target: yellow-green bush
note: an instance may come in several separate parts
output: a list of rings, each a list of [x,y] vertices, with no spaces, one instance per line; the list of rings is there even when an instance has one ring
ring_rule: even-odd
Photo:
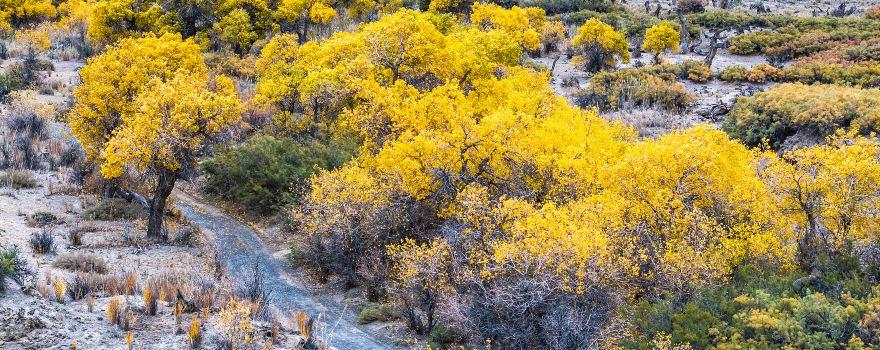
[[[681,71],[680,67],[672,65],[664,65],[657,68],[632,68],[609,72],[601,72],[591,77],[591,87],[580,92],[576,99],[578,104],[584,107],[589,106],[596,106],[602,109],[611,110],[636,107],[655,107],[673,111],[682,109],[695,100],[695,96],[687,91],[683,84],[676,81],[677,76]]]
[[[815,128],[820,134],[831,135],[837,128],[852,126],[864,133],[880,130],[880,89],[863,89],[833,85],[810,85],[786,83],[748,97],[740,97],[725,122],[725,127],[731,135],[750,145],[757,145],[765,138],[770,140],[772,146],[778,146],[789,136],[794,134],[799,129],[809,127]]]

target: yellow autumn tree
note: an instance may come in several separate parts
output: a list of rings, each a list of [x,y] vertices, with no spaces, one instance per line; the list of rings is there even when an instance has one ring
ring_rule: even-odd
[[[645,33],[645,38],[642,46],[645,51],[653,54],[655,63],[660,63],[660,57],[667,49],[677,53],[679,51],[680,39],[680,33],[675,29],[671,23],[667,21],[664,21],[659,24],[653,26],[647,29]]]
[[[540,43],[538,29],[542,23],[536,23],[536,20],[544,21],[545,15],[543,9],[533,8],[521,8],[517,6],[506,9],[493,3],[488,3],[484,4],[477,2],[472,5],[470,19],[473,24],[484,29],[494,29],[504,31],[517,40],[524,49],[531,50],[535,50],[539,48]]]
[[[443,32],[435,25],[447,18],[443,15],[402,10],[363,26],[358,32],[336,34],[320,43],[308,42],[300,46],[296,37],[288,35],[275,36],[265,47],[257,64],[259,75],[256,100],[279,110],[277,117],[282,124],[297,130],[313,127],[334,120],[347,107],[356,107],[348,103],[353,99],[362,100],[400,84],[422,90],[428,90],[447,83],[467,84],[472,81],[492,76],[497,68],[516,65],[523,50],[506,31],[494,30],[482,31],[469,26],[454,26]]]
[[[323,25],[328,23],[337,16],[336,10],[328,4],[318,1],[296,0],[282,0],[272,15],[278,20],[287,22],[289,26],[295,27],[294,30],[298,37],[298,42],[301,44],[309,40],[309,35],[313,28],[312,27]]]
[[[224,45],[232,49],[232,51],[241,55],[245,54],[250,48],[253,42],[257,40],[258,35],[252,26],[250,15],[244,9],[235,9],[219,20],[213,27],[219,41]]]
[[[132,0],[97,0],[90,7],[90,12],[87,36],[93,47],[100,49],[117,41],[124,38],[138,37],[143,33],[152,33],[158,35],[169,33],[176,33],[180,29],[176,26],[174,15],[165,11],[157,2],[144,2]]]
[[[628,46],[625,35],[621,32],[613,30],[614,28],[598,19],[592,18],[584,23],[578,30],[578,34],[572,39],[572,47],[579,54],[573,58],[573,63],[581,67],[589,72],[596,72],[603,69],[616,66],[618,61],[625,63],[630,61]]]
[[[12,0],[0,3],[0,29],[8,33],[12,30],[35,25],[40,22],[54,18],[56,15],[56,9],[52,2],[48,0]]]
[[[241,104],[230,79],[220,76],[209,82],[205,76],[178,69],[169,81],[156,77],[147,82],[146,87],[132,102],[136,107],[135,113],[122,115],[121,124],[115,131],[102,152],[101,174],[108,179],[118,178],[129,168],[155,176],[156,182],[149,204],[148,237],[157,238],[161,233],[166,201],[178,179],[184,178],[188,172],[195,168],[198,155],[211,140],[238,123],[241,117]]]
[[[169,186],[194,162],[193,153],[198,150],[205,138],[215,134],[233,122],[239,106],[230,82],[222,77],[209,86],[206,66],[200,54],[199,46],[191,40],[182,40],[179,34],[167,34],[160,37],[150,35],[137,39],[123,39],[92,60],[80,71],[82,82],[73,92],[74,104],[68,115],[72,134],[79,139],[88,157],[99,165],[105,178],[116,179],[129,169],[143,171],[154,177],[157,181],[151,202],[142,201],[151,211],[148,233],[152,238],[160,235],[163,210]],[[124,191],[112,180],[106,195]],[[177,120],[163,118],[177,113]]]
[[[858,136],[857,132],[841,132],[829,137],[827,144],[808,148],[804,147],[785,152],[781,159],[776,159],[761,173],[779,200],[779,206],[794,227],[793,231],[798,240],[801,264],[806,268],[836,254],[851,254],[854,247],[876,240],[880,234],[880,217],[876,209],[880,203],[880,145],[876,138]]]

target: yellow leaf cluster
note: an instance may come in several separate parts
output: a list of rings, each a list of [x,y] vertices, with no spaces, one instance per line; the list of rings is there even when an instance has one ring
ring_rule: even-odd
[[[584,23],[578,30],[578,34],[572,39],[572,44],[579,53],[575,62],[583,62],[584,66],[600,68],[616,66],[618,60],[628,64],[630,58],[627,41],[625,36],[622,32],[616,31],[609,25],[596,18],[592,18]]]
[[[176,171],[194,162],[193,153],[199,150],[206,138],[217,134],[236,123],[240,117],[241,105],[230,79],[220,76],[210,82],[197,44],[190,40],[183,41],[179,35],[167,34],[161,37],[149,36],[138,39],[124,39],[99,56],[92,59],[81,71],[83,82],[74,92],[74,105],[68,117],[72,132],[81,142],[89,157],[97,161],[105,178],[114,178],[122,175],[128,165],[142,171],[148,168]]]
[[[521,8],[517,6],[506,9],[493,3],[488,3],[484,4],[476,2],[471,9],[471,22],[480,27],[486,29],[494,29],[504,31],[516,39],[521,46],[528,50],[537,50],[540,43],[538,31],[546,17],[543,9],[535,8]]]
[[[664,21],[647,29],[645,33],[645,38],[643,44],[643,49],[658,56],[667,50],[671,50],[676,53],[679,51],[680,39],[680,33],[668,21]]]

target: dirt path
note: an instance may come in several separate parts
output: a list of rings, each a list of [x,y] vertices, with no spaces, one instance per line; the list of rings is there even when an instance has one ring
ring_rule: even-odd
[[[315,331],[319,338],[328,342],[335,348],[340,350],[395,349],[399,348],[389,344],[390,340],[368,334],[356,326],[346,315],[346,309],[337,305],[329,305],[321,302],[311,292],[289,279],[279,262],[269,254],[262,242],[251,228],[235,219],[228,216],[218,209],[206,204],[200,203],[193,197],[179,191],[175,193],[179,199],[177,206],[186,217],[199,227],[218,249],[227,274],[238,284],[247,283],[252,277],[253,266],[257,262],[263,274],[265,289],[271,290],[270,305],[282,316],[288,316],[295,310],[303,310],[314,316],[321,315]]]

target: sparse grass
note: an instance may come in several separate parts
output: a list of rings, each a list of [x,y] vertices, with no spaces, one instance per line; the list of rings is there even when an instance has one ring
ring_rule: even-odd
[[[38,187],[38,182],[32,171],[26,170],[14,170],[10,169],[1,174],[0,175],[0,185],[1,185],[15,189],[29,189]]]
[[[370,304],[363,307],[358,314],[357,320],[359,324],[368,324],[374,322],[387,322],[398,318],[399,315],[392,305],[384,304]]]
[[[117,324],[117,321],[120,316],[119,311],[122,307],[120,298],[114,297],[109,300],[106,311],[107,319],[111,324]]]
[[[143,288],[142,295],[145,307],[145,313],[148,315],[156,315],[157,309],[157,296],[155,292],[153,292],[149,286]]]
[[[54,294],[56,302],[63,304],[65,300],[65,296],[67,290],[65,282],[60,278],[56,277],[53,285],[54,289]]]
[[[313,321],[311,317],[309,317],[307,313],[300,310],[294,311],[294,319],[296,323],[299,334],[307,344],[310,342],[313,329]]]
[[[200,346],[202,337],[199,319],[197,316],[194,316],[188,332],[188,338],[191,349],[195,349]]]
[[[29,243],[31,247],[36,254],[45,254],[54,252],[55,247],[54,244],[54,234],[49,230],[44,228],[40,231],[32,233],[30,238]]]
[[[139,204],[131,202],[118,198],[112,198],[108,199],[103,199],[92,206],[85,209],[80,215],[81,218],[89,220],[100,220],[104,221],[123,220],[133,220],[144,216],[144,210]]]
[[[93,254],[76,252],[61,254],[53,261],[53,266],[71,271],[92,272],[103,274],[107,272],[107,262]]]
[[[124,291],[126,295],[134,295],[138,290],[138,276],[136,272],[132,271],[127,271],[123,273]]]
[[[250,315],[252,318],[264,320],[268,318],[268,304],[270,299],[271,291],[264,288],[263,275],[259,268],[259,264],[255,264],[252,269],[251,276],[247,283],[239,287],[235,293],[236,297],[240,298],[249,302],[252,304],[252,311]]]
[[[96,281],[100,279],[90,275],[92,274],[80,273],[76,273],[67,283],[67,295],[72,300],[80,300],[91,294],[96,287]]]

